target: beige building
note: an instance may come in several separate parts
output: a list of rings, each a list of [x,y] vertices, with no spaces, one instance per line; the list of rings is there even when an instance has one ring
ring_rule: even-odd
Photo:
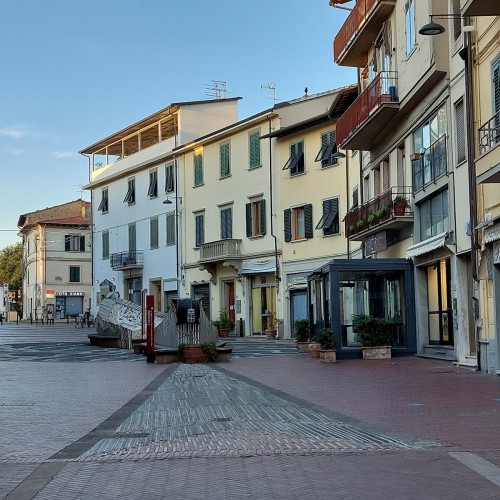
[[[91,309],[91,250],[90,203],[80,199],[68,203],[21,215],[18,221],[19,233],[23,241],[23,285],[22,294],[24,319],[39,320],[56,319],[68,319]]]
[[[332,316],[339,318],[334,326],[341,331],[342,342],[355,349],[349,313],[368,313],[382,316],[394,323],[394,353],[409,353],[442,358],[473,366],[477,364],[475,328],[471,305],[475,296],[471,278],[475,264],[471,258],[471,205],[460,200],[470,200],[470,167],[466,130],[467,103],[465,58],[467,36],[458,1],[374,0],[356,2],[334,40],[334,59],[337,64],[359,68],[360,95],[337,123],[337,140],[341,148],[359,151],[360,174],[349,183],[353,186],[359,181],[360,204],[348,212],[345,221],[346,236],[352,241],[362,241],[364,252],[363,259],[350,274],[334,270],[331,275],[333,287],[338,286],[343,292],[338,302],[333,300]],[[421,29],[431,21],[442,22],[446,29],[438,36],[430,36]],[[408,273],[408,262],[413,270]]]
[[[469,21],[473,28],[469,35],[470,39],[471,61],[470,88],[474,111],[470,118],[471,135],[474,141],[474,147],[471,152],[475,167],[475,179],[477,186],[477,218],[475,222],[476,272],[473,276],[479,307],[475,309],[477,336],[479,344],[479,362],[481,371],[500,374],[500,191],[500,69],[500,4],[486,0],[461,0],[462,15],[470,17]]]

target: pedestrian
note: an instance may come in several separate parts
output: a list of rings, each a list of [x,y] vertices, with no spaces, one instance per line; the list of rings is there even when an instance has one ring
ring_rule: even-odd
[[[0,325],[4,324],[3,323],[3,313],[0,313]]]
[[[53,324],[53,314],[52,309],[49,309],[47,315],[47,323],[49,324]]]

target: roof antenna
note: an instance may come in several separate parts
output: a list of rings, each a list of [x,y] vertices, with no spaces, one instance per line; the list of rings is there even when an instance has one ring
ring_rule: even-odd
[[[261,89],[267,89],[269,93],[271,93],[273,96],[273,104],[276,104],[276,88],[274,83],[270,83],[266,85],[261,85]]]
[[[205,84],[206,88],[205,95],[213,99],[217,99],[226,98],[227,90],[227,86],[225,81],[211,80],[211,84]]]

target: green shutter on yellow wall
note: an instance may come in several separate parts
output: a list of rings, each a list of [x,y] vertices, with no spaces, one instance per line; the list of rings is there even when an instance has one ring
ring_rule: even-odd
[[[230,175],[230,150],[229,143],[225,143],[220,145],[220,177],[226,177]]]
[[[199,186],[203,184],[203,158],[201,154],[198,154],[194,156],[194,184],[195,186]]]
[[[255,168],[261,165],[260,139],[260,135],[258,131],[257,131],[250,134],[249,139],[249,164],[250,168]]]

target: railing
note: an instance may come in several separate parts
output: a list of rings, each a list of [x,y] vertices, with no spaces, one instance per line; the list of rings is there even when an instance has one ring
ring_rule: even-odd
[[[496,145],[500,143],[500,112],[498,112],[483,125],[478,129],[479,154],[483,154]]]
[[[214,261],[235,258],[240,258],[241,256],[240,248],[241,240],[237,239],[225,239],[203,244],[200,247],[200,261]]]
[[[365,23],[372,12],[378,5],[383,3],[382,0],[357,0],[356,4],[334,39],[334,61],[337,63],[344,52],[348,50],[357,34]]]
[[[388,71],[384,71],[379,73],[369,85],[358,97],[342,116],[338,120],[336,126],[336,135],[337,143],[340,144],[360,126],[364,122],[368,119],[371,113],[383,104],[388,103],[395,103],[399,102],[397,88],[398,76],[397,72]]]
[[[381,225],[389,221],[399,217],[413,215],[412,204],[412,187],[399,187],[395,186],[378,195],[367,202],[353,209],[346,214],[345,221],[345,228],[346,236],[350,237],[356,234],[367,230],[374,226]]]
[[[423,150],[419,153],[412,155],[411,159],[412,163],[413,183],[413,188],[414,192],[420,191],[448,172],[446,135],[442,135],[439,139],[434,142],[429,148]]]
[[[133,251],[130,251],[115,253],[110,256],[110,265],[112,269],[118,269],[130,267],[142,266],[144,261],[144,254],[143,250],[137,250]]]

